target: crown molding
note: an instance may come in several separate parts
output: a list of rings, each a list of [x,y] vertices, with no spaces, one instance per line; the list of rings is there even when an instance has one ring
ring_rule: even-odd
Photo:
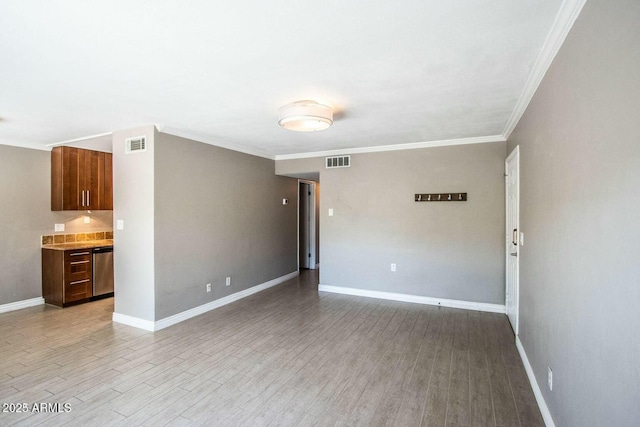
[[[35,143],[28,143],[9,141],[1,141],[0,145],[16,147],[22,148],[33,149],[43,151],[51,151],[52,148],[50,147]]]
[[[509,120],[502,134],[506,140],[508,139],[523,115],[544,77],[554,59],[585,4],[587,0],[565,0],[561,6],[555,19],[550,31],[529,75],[528,79]]]
[[[413,149],[428,148],[446,146],[461,145],[496,142],[503,142],[507,140],[501,135],[487,136],[455,139],[399,144],[366,147],[343,149],[331,150],[303,153],[276,155],[274,160],[285,160],[307,158],[341,155],[367,153],[408,150]]]
[[[53,147],[61,145],[70,144],[80,142],[97,138],[101,138],[107,136],[111,136],[113,132],[107,132],[99,134],[83,137],[77,138],[60,142],[53,143],[45,145],[48,147]]]
[[[264,151],[254,149],[239,145],[219,141],[206,137],[192,133],[186,130],[164,125],[159,125],[155,125],[159,132],[172,135],[223,148],[242,153],[274,160],[275,156]]]

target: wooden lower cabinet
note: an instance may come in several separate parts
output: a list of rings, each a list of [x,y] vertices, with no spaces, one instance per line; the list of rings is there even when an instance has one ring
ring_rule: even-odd
[[[42,249],[42,285],[43,297],[46,303],[62,307],[87,300],[92,297],[92,249],[64,250]]]

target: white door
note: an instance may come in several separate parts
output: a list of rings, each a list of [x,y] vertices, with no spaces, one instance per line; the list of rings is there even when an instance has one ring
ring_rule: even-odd
[[[519,147],[516,147],[506,160],[505,164],[506,182],[505,196],[506,202],[506,307],[507,315],[514,331],[515,335],[518,335],[519,299],[519,245],[520,241],[519,218]]]
[[[316,269],[316,263],[315,212],[315,183],[310,181],[302,182],[299,183],[299,267],[306,269]]]

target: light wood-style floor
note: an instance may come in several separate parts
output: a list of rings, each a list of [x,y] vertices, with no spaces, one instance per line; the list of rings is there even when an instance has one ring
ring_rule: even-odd
[[[0,413],[0,425],[130,426],[235,425],[258,426],[262,425],[329,426],[337,425],[460,426],[544,426],[516,347],[506,316],[317,292],[317,274],[306,271],[299,278],[153,334],[111,322],[113,299],[62,309],[45,306],[0,314],[0,404],[26,403],[30,412],[34,403],[69,404],[70,412]]]

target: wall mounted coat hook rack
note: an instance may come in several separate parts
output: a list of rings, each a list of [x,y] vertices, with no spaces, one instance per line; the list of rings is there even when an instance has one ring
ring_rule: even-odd
[[[467,201],[467,193],[459,193],[429,193],[415,194],[414,201],[419,202],[442,201]]]

